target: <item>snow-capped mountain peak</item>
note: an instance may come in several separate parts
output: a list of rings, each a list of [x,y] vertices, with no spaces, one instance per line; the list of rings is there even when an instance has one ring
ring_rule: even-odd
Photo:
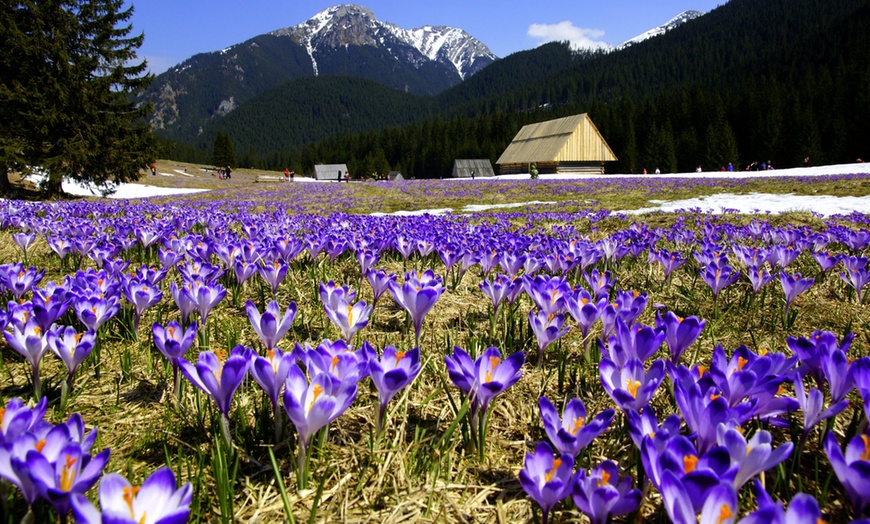
[[[485,45],[460,29],[444,26],[428,26],[407,30],[390,23],[378,20],[370,9],[356,4],[344,4],[327,8],[299,25],[272,32],[277,36],[291,36],[307,49],[316,73],[317,69],[317,55],[319,50],[332,49],[352,45],[377,47],[386,49],[393,54],[401,54],[419,67],[428,60],[450,65],[455,68],[460,78],[464,79],[497,59]],[[399,49],[400,46],[408,46],[420,54],[416,58]]]
[[[622,49],[641,42],[653,37],[658,36],[676,28],[683,24],[700,17],[706,13],[693,10],[689,10],[681,13],[664,24],[649,30],[639,35],[620,44],[616,49]]]

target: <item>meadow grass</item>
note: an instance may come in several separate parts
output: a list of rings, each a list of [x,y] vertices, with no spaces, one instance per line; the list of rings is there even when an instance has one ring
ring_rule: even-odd
[[[51,402],[47,418],[57,423],[76,411],[100,433],[94,449],[112,448],[108,471],[120,471],[137,484],[164,463],[195,487],[190,522],[397,522],[532,522],[538,511],[516,481],[525,453],[545,438],[536,401],[543,395],[557,403],[577,395],[592,414],[614,406],[599,381],[596,361],[586,361],[578,328],[547,349],[542,366],[534,366],[540,356],[527,318],[533,303],[524,295],[497,319],[495,332],[490,332],[490,303],[479,290],[480,266],[475,266],[452,285],[437,254],[404,259],[394,251],[384,253],[376,267],[394,273],[431,268],[445,279],[446,290],[423,324],[421,376],[390,404],[385,435],[376,436],[377,394],[369,381],[362,384],[355,402],[314,449],[311,487],[297,492],[292,425],[285,418],[284,441],[272,442],[271,406],[253,380],[246,380],[235,396],[230,417],[236,453],[221,447],[218,416],[210,399],[185,381],[179,399],[172,392],[172,369],[154,347],[150,325],[177,318],[177,309],[166,289],[163,301],[146,311],[137,333],[131,330],[127,310],[101,328],[101,359],[88,358],[77,375],[74,389],[65,411],[58,400],[65,369],[52,354],[43,359],[43,390]],[[757,180],[692,187],[667,182],[630,190],[615,182],[431,182],[327,184],[252,184],[248,174],[234,174],[233,186],[202,195],[153,199],[154,204],[196,208],[217,202],[224,211],[242,204],[266,222],[270,212],[324,214],[339,224],[346,214],[531,201],[559,201],[559,205],[470,215],[462,219],[460,228],[495,222],[531,234],[585,237],[593,242],[642,223],[651,229],[683,227],[701,236],[705,227],[726,224],[743,226],[760,217],[774,227],[806,227],[819,232],[839,223],[858,230],[865,225],[824,219],[805,211],[773,216],[683,214],[593,218],[577,212],[637,208],[656,198],[675,199],[724,191],[870,195],[870,185],[863,179],[832,181]],[[709,322],[701,337],[684,356],[684,364],[707,363],[715,346],[787,352],[786,336],[808,336],[816,330],[856,334],[850,357],[868,356],[870,313],[835,274],[822,274],[808,251],[800,254],[787,270],[816,278],[816,284],[792,304],[793,321],[784,321],[784,295],[776,280],[756,296],[743,278],[720,295],[715,311],[709,287],[698,277],[701,267],[685,246],[663,243],[659,246],[684,251],[690,260],[666,281],[661,265],[648,263],[645,253],[594,267],[611,270],[618,278],[617,288],[648,293],[650,305],[637,321],[652,326],[657,306],[684,317],[697,316]],[[521,381],[492,403],[484,460],[471,453],[467,425],[456,417],[463,400],[447,376],[443,358],[457,345],[474,355],[493,345],[507,354],[524,351],[527,361]],[[358,297],[370,301],[371,293],[350,250],[334,259],[302,253],[293,262],[275,298],[282,307],[294,300],[299,308],[292,327],[279,346],[284,349],[341,337],[326,316],[316,290],[320,282],[334,281],[357,290]],[[852,513],[821,449],[821,431],[813,431],[800,458],[766,474],[768,490],[785,500],[800,490],[817,496],[830,522],[840,522]],[[231,298],[229,294],[213,312],[188,360],[193,361],[198,351],[232,348],[239,343],[263,354],[263,347],[243,312],[248,299],[262,310],[273,294],[256,274]],[[379,350],[388,344],[407,351],[415,342],[404,312],[387,294],[377,304],[370,322],[352,341],[355,348],[366,340]],[[627,434],[626,418],[619,411],[612,425],[577,460],[587,470],[605,457],[619,463],[621,472],[636,475],[639,457]],[[8,346],[0,343],[2,399],[31,396],[28,365]],[[66,273],[94,266],[87,257],[63,267],[41,236],[28,251],[28,264],[47,269],[44,281],[61,282]],[[668,521],[656,491],[648,488],[642,506],[630,520]],[[8,228],[0,233],[0,264],[22,260]],[[856,391],[849,406],[832,425],[841,431],[862,414]],[[660,417],[676,410],[672,395],[663,386],[653,400]],[[20,498],[10,496],[5,521],[14,522],[26,511]],[[155,261],[154,251],[133,249],[126,254],[134,266]],[[582,521],[569,503],[558,506],[558,521]],[[769,427],[778,443],[793,440],[787,431]],[[741,508],[755,507],[748,489],[741,492]],[[588,337],[596,354],[600,323]],[[572,285],[584,282],[578,271],[567,274]],[[37,518],[55,518],[45,505]],[[77,323],[70,311],[63,323]],[[166,282],[178,280],[173,269]]]

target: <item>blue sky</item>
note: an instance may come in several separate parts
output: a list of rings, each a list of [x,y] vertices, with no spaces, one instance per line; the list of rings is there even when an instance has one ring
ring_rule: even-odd
[[[445,25],[463,29],[489,47],[499,58],[554,40],[568,40],[593,46],[602,43],[617,45],[651,28],[662,24],[685,10],[711,11],[726,0],[574,0],[506,2],[491,0],[431,0],[424,2],[405,0],[363,0],[356,2],[371,9],[379,20],[407,29],[430,25]],[[341,3],[337,1],[259,0],[141,0],[132,2],[135,7],[132,21],[134,34],[145,33],[145,41],[138,54],[147,59],[153,72],[159,73],[195,54],[218,50],[270,31],[299,24],[326,8]]]

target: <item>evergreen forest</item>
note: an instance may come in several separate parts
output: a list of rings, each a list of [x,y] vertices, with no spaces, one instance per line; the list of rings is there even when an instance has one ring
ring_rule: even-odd
[[[573,51],[566,43],[553,43],[505,57],[455,87],[434,96],[414,96],[361,79],[323,76],[291,81],[248,102],[204,130],[197,139],[186,143],[163,141],[164,156],[179,160],[208,162],[218,133],[230,136],[242,166],[311,173],[315,163],[346,163],[353,174],[398,170],[407,177],[428,178],[449,176],[455,158],[488,158],[494,163],[522,125],[587,112],[620,160],[607,166],[608,172],[674,171],[717,170],[731,162],[739,170],[757,161],[784,168],[802,164],[807,157],[812,164],[853,162],[870,154],[870,0],[731,0],[713,11],[666,34],[616,52]]]

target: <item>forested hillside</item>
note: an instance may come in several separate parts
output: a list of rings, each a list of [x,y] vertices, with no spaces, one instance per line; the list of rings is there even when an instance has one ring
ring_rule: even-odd
[[[575,53],[558,43],[506,57],[437,97],[397,103],[394,92],[370,93],[367,104],[350,103],[355,94],[331,97],[324,102],[349,120],[371,124],[366,132],[335,128],[335,118],[305,119],[310,126],[303,135],[288,133],[286,141],[247,138],[256,126],[247,126],[243,111],[228,131],[236,144],[255,149],[263,167],[309,171],[316,162],[346,162],[354,174],[394,168],[417,178],[448,175],[454,158],[480,157],[495,161],[521,125],[587,111],[621,161],[607,167],[614,172],[659,168],[665,171],[691,171],[698,165],[709,171],[731,162],[740,167],[755,161],[770,161],[776,166],[794,166],[809,156],[812,163],[853,161],[870,155],[870,6],[869,0],[732,0],[720,8],[665,35],[614,53]],[[305,102],[292,102],[298,107],[285,112],[275,98],[258,114],[305,114]],[[351,116],[369,104],[398,113],[358,118]],[[417,120],[400,128],[395,126],[410,117]],[[312,141],[338,131],[326,140]],[[207,148],[207,140],[196,145]]]

